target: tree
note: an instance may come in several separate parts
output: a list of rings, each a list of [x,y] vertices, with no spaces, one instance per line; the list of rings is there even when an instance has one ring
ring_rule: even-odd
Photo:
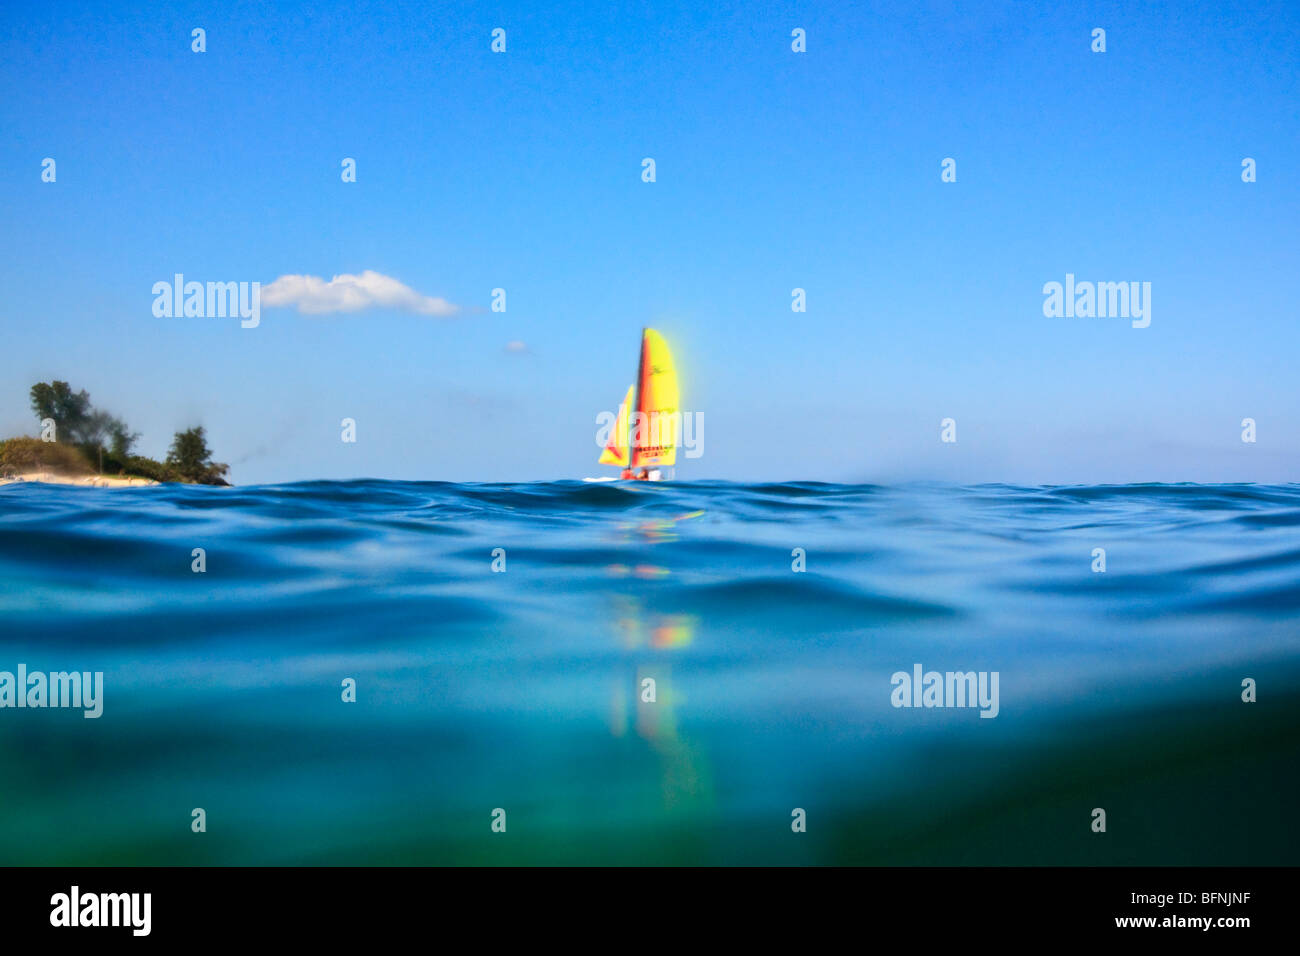
[[[131,447],[138,438],[138,434],[130,432],[124,421],[104,411],[94,409],[85,418],[78,436],[80,446],[88,453],[93,452],[97,453],[101,473],[103,469],[104,452],[107,448],[111,459],[115,460],[118,468],[128,458]]]
[[[167,464],[173,467],[178,474],[187,481],[214,484],[225,484],[222,478],[229,470],[228,465],[211,461],[211,453],[206,444],[205,431],[201,425],[175,434],[167,459]]]
[[[56,425],[55,438],[62,443],[78,446],[92,458],[97,455],[101,472],[105,450],[120,466],[129,457],[131,448],[140,435],[131,431],[123,420],[105,411],[93,408],[86,390],[74,393],[66,382],[55,381],[51,383],[39,383],[31,388],[31,407],[40,420],[53,419]]]
[[[120,462],[124,462],[130,455],[132,447],[139,438],[139,433],[130,432],[124,421],[117,418],[112,418],[107,427],[110,441],[109,449],[113,458]]]
[[[67,382],[55,381],[51,383],[38,383],[32,387],[30,393],[32,409],[40,420],[53,419],[56,426],[55,439],[70,444],[82,444],[91,408],[88,392],[73,393]]]

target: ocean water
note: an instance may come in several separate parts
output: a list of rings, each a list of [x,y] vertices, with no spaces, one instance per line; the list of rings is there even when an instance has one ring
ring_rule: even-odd
[[[687,483],[444,484],[365,480],[231,488],[164,486],[119,491],[16,484],[0,488],[0,671],[103,671],[103,716],[88,720],[76,709],[0,708],[0,864],[1300,864],[1300,485],[1046,487]],[[997,708],[894,707],[894,673],[997,672]],[[1093,808],[1106,810],[1106,833],[1092,832]],[[193,809],[206,811],[206,833],[191,832]],[[194,548],[205,549],[206,571],[192,571]],[[795,809],[804,810],[807,832],[792,831]],[[494,810],[504,810],[505,832],[493,832]],[[1258,700],[1241,700],[1248,677]]]

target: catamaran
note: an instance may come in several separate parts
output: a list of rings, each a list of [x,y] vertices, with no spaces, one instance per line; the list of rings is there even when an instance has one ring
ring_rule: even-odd
[[[675,466],[679,396],[678,377],[668,345],[662,335],[654,329],[644,327],[636,382],[629,387],[618,412],[613,432],[597,463],[620,467],[622,479],[663,480],[663,469]]]

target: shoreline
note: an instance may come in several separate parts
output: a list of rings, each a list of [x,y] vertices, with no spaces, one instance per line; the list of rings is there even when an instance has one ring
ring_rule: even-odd
[[[155,480],[142,477],[93,475],[78,476],[64,475],[51,472],[35,471],[0,478],[0,486],[23,483],[34,483],[103,488],[145,487],[160,484]]]

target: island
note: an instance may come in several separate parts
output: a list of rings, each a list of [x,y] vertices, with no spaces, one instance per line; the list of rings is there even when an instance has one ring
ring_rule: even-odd
[[[132,453],[140,434],[132,432],[121,418],[93,406],[86,390],[75,391],[64,381],[34,384],[30,391],[31,406],[41,430],[38,436],[21,436],[0,440],[0,483],[31,481],[104,487],[127,487],[168,482],[227,486],[228,465],[213,461],[202,425],[176,432],[164,462]]]

